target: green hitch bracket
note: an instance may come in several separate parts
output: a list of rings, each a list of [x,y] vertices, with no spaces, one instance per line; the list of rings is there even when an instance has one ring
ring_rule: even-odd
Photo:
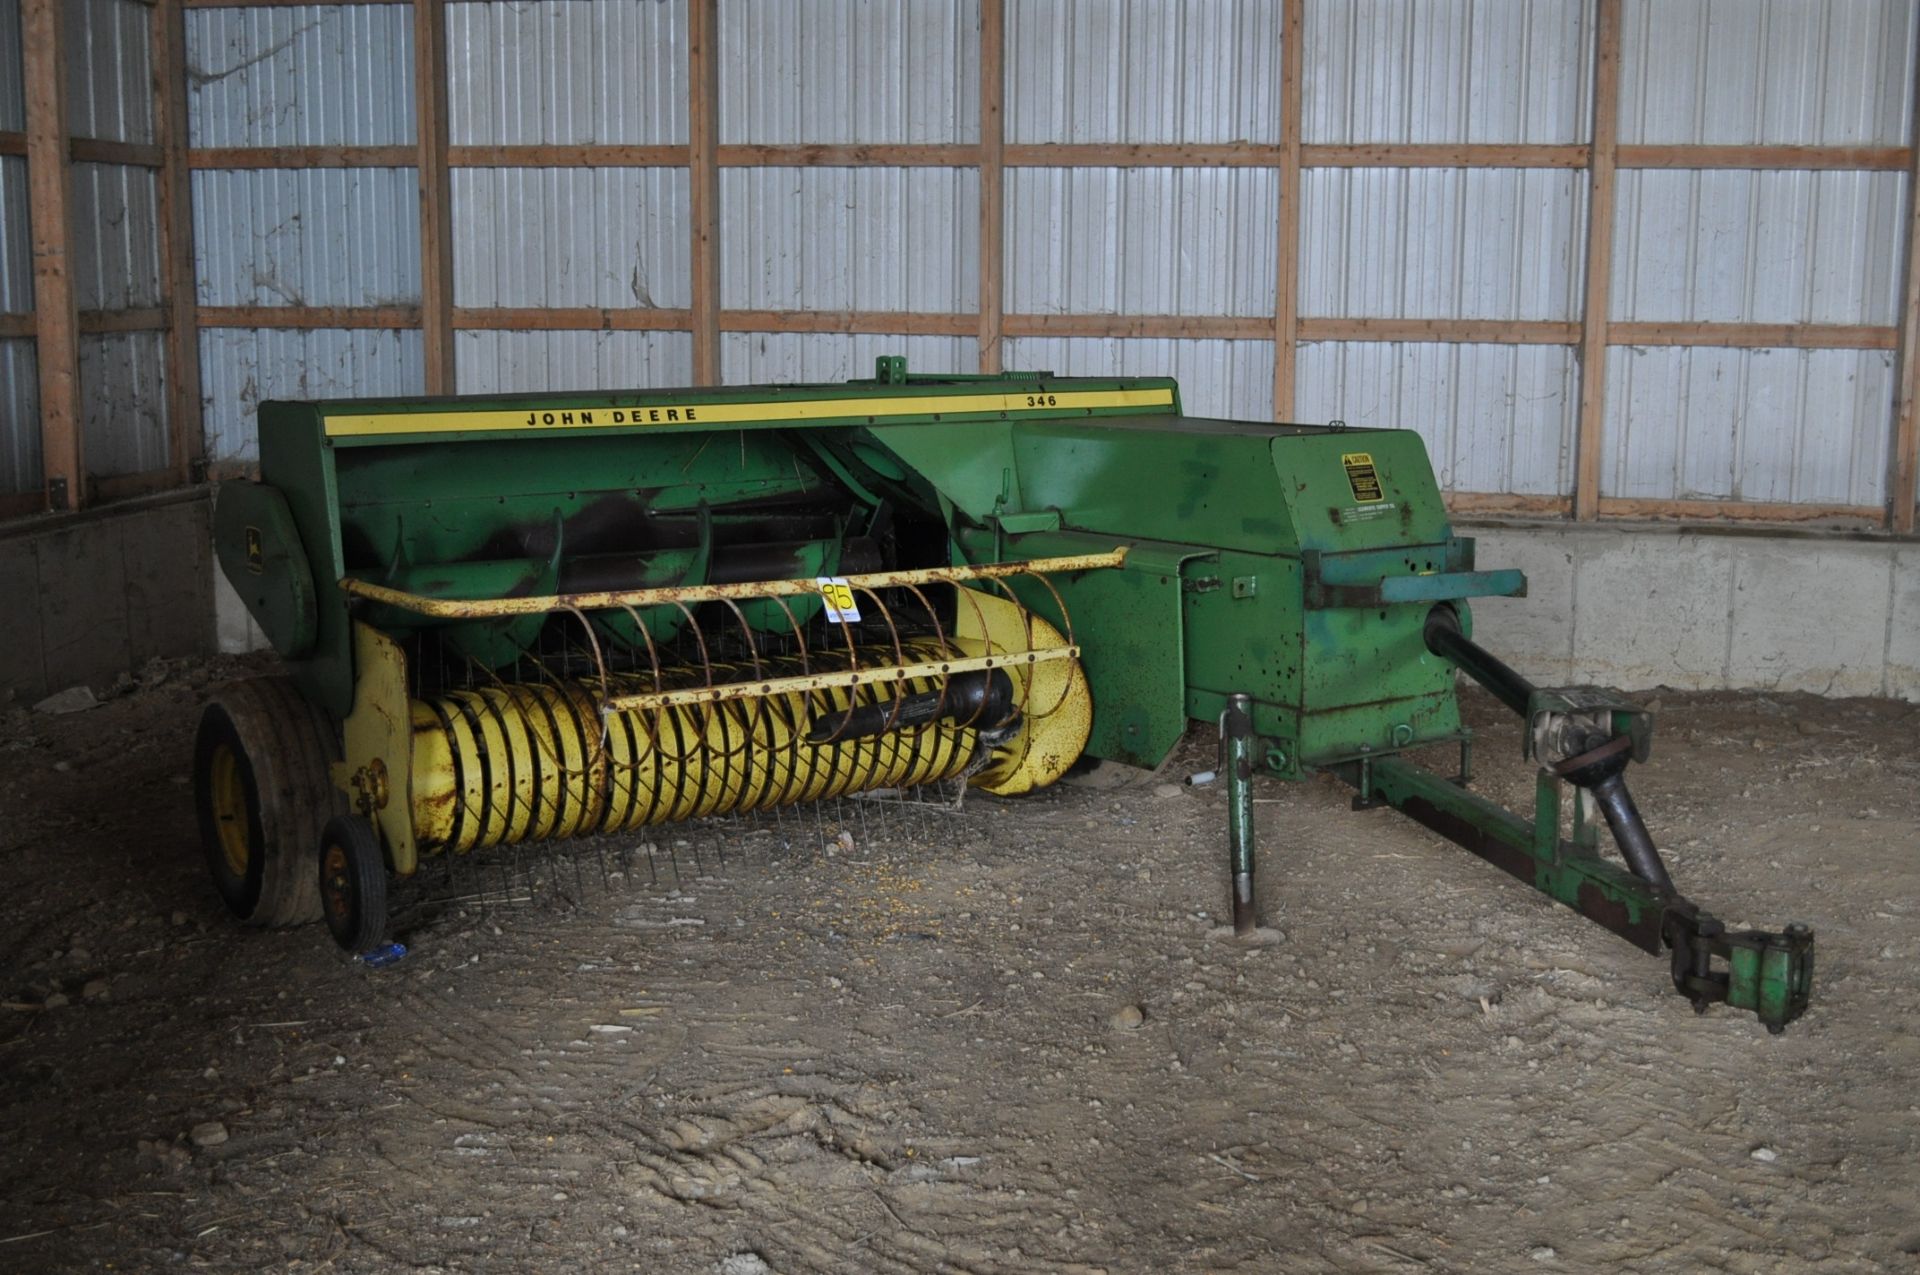
[[[1253,787],[1255,744],[1251,697],[1243,693],[1228,695],[1220,725],[1227,787],[1230,872],[1232,883],[1232,916],[1235,935],[1245,937],[1258,927],[1254,889],[1254,849],[1255,841]]]

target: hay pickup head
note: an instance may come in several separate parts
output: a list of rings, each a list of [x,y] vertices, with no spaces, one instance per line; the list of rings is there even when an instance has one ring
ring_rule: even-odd
[[[387,878],[415,873],[423,858],[945,782],[1010,796],[1049,785],[1084,757],[1156,767],[1194,721],[1220,726],[1229,798],[1229,873],[1236,929],[1254,927],[1251,779],[1332,773],[1355,787],[1357,804],[1388,803],[1672,964],[1674,984],[1700,1008],[1727,1000],[1778,1029],[1805,1008],[1814,951],[1810,931],[1732,934],[1675,890],[1626,789],[1622,772],[1649,752],[1649,715],[1603,691],[1535,688],[1473,642],[1469,598],[1523,593],[1519,572],[1478,568],[1472,541],[1453,535],[1420,438],[1411,432],[1187,418],[1170,379],[908,376],[903,359],[881,358],[875,379],[837,384],[468,399],[265,403],[260,410],[261,481],[224,486],[215,511],[220,563],[290,671],[232,687],[207,709],[196,747],[197,792],[209,865],[226,903],[245,921],[280,925],[323,916],[341,945],[363,951],[385,939]],[[1512,814],[1468,791],[1469,742],[1454,692],[1462,670],[1519,713],[1540,788],[1531,819]],[[1441,778],[1407,760],[1410,749],[1457,745],[1460,774]],[[1609,825],[1624,862],[1599,853],[1597,822]]]

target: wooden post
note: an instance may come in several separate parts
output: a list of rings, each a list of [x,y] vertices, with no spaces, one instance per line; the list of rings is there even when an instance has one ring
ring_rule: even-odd
[[[445,0],[414,0],[414,56],[421,263],[421,322],[426,393],[436,395],[455,393],[456,379],[452,321],[453,283],[450,168],[448,162],[449,138]]]
[[[718,149],[718,113],[719,105],[718,0],[689,0],[689,145],[692,283],[691,288],[692,363],[695,385],[717,385],[721,382],[720,331],[720,203]]]
[[[78,365],[78,316],[71,272],[71,179],[66,117],[65,68],[62,13],[68,0],[21,0],[31,249],[34,267],[38,385],[43,469],[47,507],[57,510],[80,508],[88,499],[83,469]]]
[[[150,17],[150,41],[157,141],[163,164],[157,175],[159,252],[161,257],[162,307],[168,323],[165,341],[171,462],[179,485],[199,480],[204,466],[204,455],[195,262],[191,204],[191,177],[187,166],[188,113],[184,18],[181,0],[157,0]]]
[[[1302,135],[1305,92],[1303,74],[1304,0],[1285,0],[1283,11],[1281,107],[1282,115],[1281,155],[1278,172],[1279,199],[1276,253],[1276,295],[1273,331],[1274,357],[1272,412],[1276,422],[1295,420],[1298,331]]]
[[[1580,391],[1573,507],[1576,519],[1593,520],[1598,514],[1608,340],[1609,302],[1615,204],[1615,171],[1619,107],[1620,0],[1597,0],[1593,121],[1590,165],[1586,286],[1580,346]]]
[[[994,375],[1004,369],[1002,363],[1005,200],[1004,195],[1004,0],[981,0],[979,63],[980,130],[978,280],[979,372]]]
[[[1889,478],[1889,525],[1896,534],[1912,534],[1916,528],[1916,505],[1920,503],[1920,98],[1917,98],[1908,142],[1910,174],[1908,192],[1904,303],[1901,313],[1900,360],[1892,462]]]

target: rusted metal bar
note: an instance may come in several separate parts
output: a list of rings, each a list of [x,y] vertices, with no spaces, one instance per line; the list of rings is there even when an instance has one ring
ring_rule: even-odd
[[[338,585],[347,594],[435,618],[459,620],[536,614],[565,609],[598,610],[624,607],[822,594],[822,586],[813,578],[592,592],[563,595],[484,599],[451,599],[427,597],[346,576]],[[1108,552],[1019,561],[882,572],[842,577],[852,589],[876,589],[1013,577],[1028,574],[1081,571],[1122,566],[1128,550],[1122,545]]]
[[[1080,647],[1066,645],[992,656],[970,657],[861,668],[697,687],[609,696],[602,703],[602,713],[648,710],[669,707],[681,707],[861,685],[884,686],[920,678],[930,678],[1079,658]]]

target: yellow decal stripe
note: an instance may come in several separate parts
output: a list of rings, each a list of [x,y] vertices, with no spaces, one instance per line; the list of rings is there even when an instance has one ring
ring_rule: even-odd
[[[1171,408],[1174,396],[1169,388],[1098,391],[1026,392],[754,402],[698,402],[676,401],[587,407],[328,415],[324,430],[329,437],[455,432],[534,431],[553,429],[654,427],[673,425],[739,424],[843,418],[882,418],[923,415],[1155,407]]]

